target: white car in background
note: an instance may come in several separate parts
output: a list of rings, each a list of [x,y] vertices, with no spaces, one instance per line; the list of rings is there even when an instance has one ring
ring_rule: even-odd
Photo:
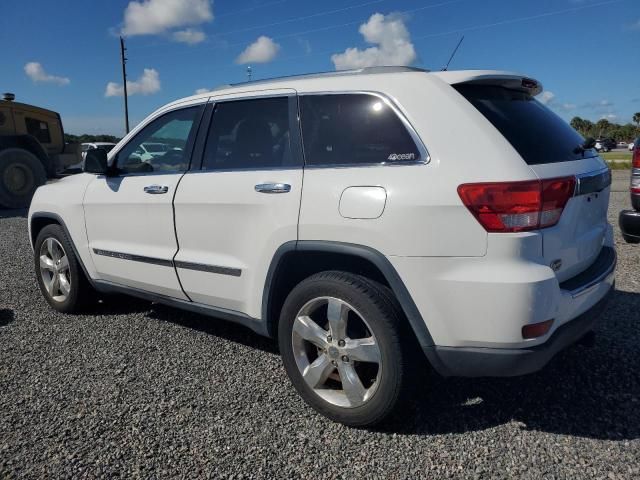
[[[166,105],[144,120],[107,155],[99,150],[88,152],[83,173],[37,189],[27,218],[38,284],[46,301],[59,312],[77,312],[97,291],[126,293],[244,325],[262,335],[277,338],[285,369],[294,387],[311,406],[329,418],[352,426],[372,425],[385,419],[414,380],[413,374],[430,366],[443,376],[515,376],[538,371],[557,353],[591,331],[613,289],[616,263],[612,228],[607,219],[611,178],[610,169],[586,140],[534,97],[543,90],[538,81],[511,72],[481,71],[429,72],[409,67],[379,67],[260,81],[225,87]]]
[[[629,151],[633,151],[634,149],[634,142],[630,142],[628,145],[628,149]]]
[[[162,156],[171,149],[167,144],[155,142],[146,142],[141,144],[140,144],[134,153],[139,156],[142,161],[148,161],[156,157]]]

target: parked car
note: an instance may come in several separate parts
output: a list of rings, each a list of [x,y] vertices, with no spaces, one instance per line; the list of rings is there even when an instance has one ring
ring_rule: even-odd
[[[82,143],[81,145],[82,159],[84,160],[86,157],[86,153],[88,150],[99,149],[103,149],[108,153],[117,144],[109,142],[92,142],[90,143]]]
[[[621,211],[619,217],[619,224],[623,237],[626,242],[635,244],[640,243],[640,148],[633,149],[632,164],[632,168],[630,186],[630,192],[632,209]],[[640,145],[640,137],[634,141],[634,145]]]
[[[595,149],[599,152],[608,152],[616,148],[616,144],[614,140],[607,138],[603,139],[598,139],[596,140]]]
[[[639,144],[637,138],[634,142],[630,142],[628,145],[628,150],[630,151],[634,151],[634,146],[635,144]]]
[[[533,97],[543,90],[539,82],[517,74],[491,71],[428,72],[408,67],[382,67],[261,81],[223,88],[166,105],[149,116],[111,151],[89,150],[83,173],[40,188],[31,204],[28,220],[38,284],[49,305],[61,312],[74,312],[85,306],[93,292],[121,292],[238,323],[278,340],[285,369],[296,391],[316,410],[331,419],[350,425],[372,425],[387,417],[418,372],[431,366],[443,376],[513,376],[538,371],[558,352],[591,331],[613,287],[616,260],[612,229],[607,220],[611,175],[605,163],[578,133]],[[143,160],[135,152],[152,139],[180,147]]]

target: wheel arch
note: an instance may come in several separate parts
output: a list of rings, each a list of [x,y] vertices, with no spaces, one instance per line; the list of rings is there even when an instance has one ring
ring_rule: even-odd
[[[64,231],[72,247],[75,256],[86,278],[95,289],[95,285],[93,280],[85,266],[81,256],[78,251],[73,238],[63,219],[57,213],[40,211],[31,214],[29,218],[29,239],[33,250],[35,247],[35,242],[40,232],[48,225],[59,225]]]
[[[395,295],[410,326],[419,344],[424,349],[434,344],[428,328],[411,296],[399,275],[387,258],[380,252],[367,246],[331,241],[305,241],[290,241],[280,246],[274,255],[268,271],[263,293],[262,310],[262,318],[267,324],[267,330],[272,337],[276,337],[279,313],[286,297],[295,285],[312,274],[327,270],[340,270],[363,275],[388,286]]]

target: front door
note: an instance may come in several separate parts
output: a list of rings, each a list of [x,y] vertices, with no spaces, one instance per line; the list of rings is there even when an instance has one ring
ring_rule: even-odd
[[[165,113],[152,120],[115,154],[114,164],[118,173],[111,176],[99,176],[88,186],[84,201],[86,227],[91,253],[96,270],[101,279],[118,284],[185,300],[173,264],[173,258],[177,251],[172,202],[180,179],[189,166],[194,139],[204,106],[194,105]]]
[[[241,100],[221,96],[212,99],[215,103],[203,156],[202,169],[189,171],[183,178],[175,198],[176,229],[180,248],[174,261],[184,290],[193,301],[243,313],[259,319],[263,292],[267,271],[276,251],[281,244],[297,240],[297,225],[302,188],[302,160],[295,91],[290,90],[244,93]]]

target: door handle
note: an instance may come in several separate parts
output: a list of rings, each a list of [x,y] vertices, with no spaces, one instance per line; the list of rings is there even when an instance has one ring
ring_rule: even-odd
[[[144,187],[144,192],[150,194],[164,194],[168,192],[168,186],[154,185],[151,185]]]
[[[266,193],[270,194],[279,193],[288,193],[291,189],[291,185],[283,183],[267,183],[263,184],[259,184],[255,185],[255,191],[261,193]]]

